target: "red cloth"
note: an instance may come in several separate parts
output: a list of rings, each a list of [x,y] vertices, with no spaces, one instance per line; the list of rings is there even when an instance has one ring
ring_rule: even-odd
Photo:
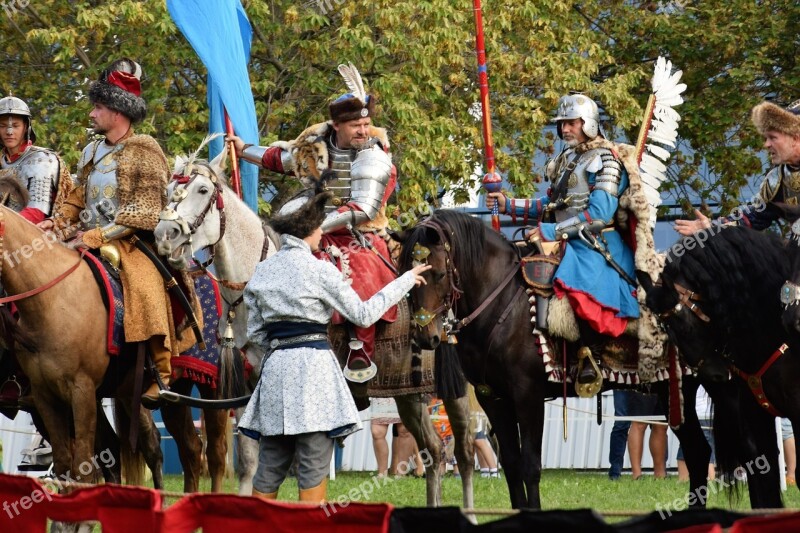
[[[760,516],[744,518],[736,521],[730,529],[730,533],[784,533],[790,531],[796,531],[800,530],[800,513],[789,513],[780,515],[766,516]]]
[[[628,319],[617,317],[618,310],[602,305],[589,294],[582,291],[578,291],[564,285],[561,280],[556,279],[554,283],[554,292],[558,298],[567,297],[576,315],[589,323],[593,330],[599,333],[617,337],[623,333],[627,325]]]
[[[11,155],[6,152],[6,158],[9,163],[13,163],[22,156],[27,149],[33,144],[32,141],[26,141],[20,146],[20,150],[15,155]]]
[[[393,507],[389,504],[374,504],[352,503],[344,507],[333,502],[324,506],[317,506],[270,501],[266,501],[259,498],[217,494],[194,494],[183,498],[164,511],[163,531],[174,533],[189,533],[201,528],[204,533],[228,533],[242,531],[269,531],[273,533],[305,531],[316,531],[320,533],[383,533],[389,531],[389,521]]]
[[[47,518],[63,522],[100,521],[104,533],[138,533],[142,531],[161,531],[161,495],[154,490],[138,487],[111,485],[102,485],[78,490],[66,495],[51,494],[36,480],[27,477],[0,474],[0,498],[3,508],[0,512],[0,531],[13,531],[17,533],[37,533],[46,531]]]
[[[33,224],[37,224],[45,219],[46,217],[45,213],[40,210],[36,208],[28,207],[23,208],[18,214]]]
[[[107,76],[107,82],[125,91],[133,94],[139,98],[141,95],[141,88],[139,79],[133,75],[122,71],[114,71]]]

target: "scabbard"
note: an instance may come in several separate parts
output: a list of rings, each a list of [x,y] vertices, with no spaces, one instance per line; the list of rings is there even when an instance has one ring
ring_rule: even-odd
[[[186,314],[189,320],[189,325],[193,331],[200,349],[205,350],[206,348],[201,329],[193,309],[187,297],[168,268],[164,264],[155,252],[150,248],[137,236],[133,235],[129,240],[138,249],[154,264],[165,282],[165,285],[170,294],[175,297],[179,304]]]
[[[609,252],[601,247],[594,236],[589,231],[584,228],[578,231],[580,238],[589,244],[590,248],[600,254],[613,269],[632,287],[636,288],[638,284],[611,256]]]

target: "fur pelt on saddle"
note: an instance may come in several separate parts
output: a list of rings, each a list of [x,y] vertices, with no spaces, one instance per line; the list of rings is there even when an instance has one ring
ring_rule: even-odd
[[[290,153],[294,161],[294,172],[296,176],[306,188],[316,189],[324,171],[328,169],[330,163],[327,141],[335,133],[332,120],[310,126],[295,139],[291,141],[277,141],[271,145],[282,149]],[[359,225],[357,229],[365,231],[386,229],[388,222],[385,212],[385,206],[382,206],[375,218]],[[388,151],[390,146],[386,129],[373,126],[369,127],[369,137],[378,139],[384,149]]]
[[[637,163],[635,157],[635,147],[625,144],[617,144],[601,137],[577,146],[576,151],[580,153],[599,148],[606,148],[612,151],[622,162],[628,174],[629,185],[620,198],[615,222],[624,239],[628,240],[634,252],[635,269],[648,273],[653,280],[658,279],[664,264],[664,256],[656,253],[653,235],[648,223],[651,208],[644,193]],[[641,316],[635,321],[639,343],[639,377],[642,382],[654,381],[657,368],[665,368],[667,361],[663,346],[668,337],[659,327],[657,319],[645,304],[646,293],[642,287],[638,285],[637,292]],[[568,320],[554,316],[553,320]]]

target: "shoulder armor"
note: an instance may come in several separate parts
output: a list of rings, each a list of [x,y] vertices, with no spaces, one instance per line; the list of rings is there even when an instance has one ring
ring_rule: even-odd
[[[779,166],[769,170],[761,184],[760,194],[761,198],[765,203],[772,201],[775,197],[780,187],[782,175]]]
[[[98,144],[103,140],[96,140],[89,143],[83,150],[78,162],[77,167],[77,174],[80,181],[84,181],[83,171],[85,167],[92,159],[96,151]]]
[[[622,165],[618,158],[609,149],[603,148],[590,151],[590,153],[597,154],[596,159],[592,162],[599,160],[600,164],[598,169],[595,171],[595,178],[594,189],[602,190],[615,197],[619,197],[619,191],[621,176],[623,169]]]

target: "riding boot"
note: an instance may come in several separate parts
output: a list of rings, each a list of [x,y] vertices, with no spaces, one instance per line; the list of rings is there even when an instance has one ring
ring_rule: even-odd
[[[299,489],[299,501],[302,502],[317,504],[323,504],[326,500],[327,478],[324,478],[320,484],[315,487],[307,489]]]
[[[278,491],[273,492],[269,493],[265,493],[258,491],[254,488],[252,491],[252,496],[253,496],[266,500],[275,500],[277,499]]]
[[[171,377],[171,367],[170,362],[171,356],[171,352],[163,346],[163,339],[159,337],[150,338],[149,344],[152,358],[158,372],[161,383],[166,391],[168,389]],[[162,387],[160,387],[158,381],[154,381],[141,398],[142,404],[146,409],[157,409],[160,405],[159,391]]]

